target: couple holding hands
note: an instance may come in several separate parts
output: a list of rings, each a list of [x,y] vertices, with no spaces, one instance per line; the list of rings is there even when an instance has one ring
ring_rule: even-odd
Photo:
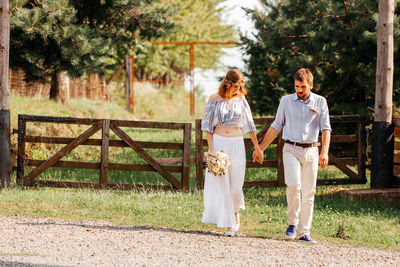
[[[311,92],[313,85],[313,74],[307,69],[301,68],[294,75],[294,81],[295,93],[282,97],[274,120],[264,137],[263,141],[259,145],[256,136],[256,129],[249,106],[246,100],[243,75],[240,71],[235,69],[228,71],[216,94],[211,95],[207,104],[202,122],[202,129],[206,134],[209,149],[208,158],[220,150],[229,156],[230,164],[225,174],[216,177],[211,171],[206,171],[204,189],[204,207],[202,222],[208,224],[215,224],[219,227],[227,228],[225,235],[233,236],[240,226],[240,209],[245,209],[243,191],[242,189],[245,175],[246,157],[243,135],[248,133],[254,146],[253,160],[261,164],[264,158],[263,152],[272,142],[282,129],[282,137],[285,141],[283,152],[284,173],[286,187],[288,227],[285,234],[287,238],[295,239],[298,228],[300,240],[311,243],[317,243],[310,237],[310,232],[316,188],[318,165],[324,168],[328,165],[328,154],[331,130],[328,107],[325,98]],[[320,130],[322,133],[322,145],[319,153],[318,138]]]

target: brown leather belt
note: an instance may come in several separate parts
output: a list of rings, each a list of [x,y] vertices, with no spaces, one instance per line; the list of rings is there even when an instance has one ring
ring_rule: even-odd
[[[285,143],[291,144],[291,145],[303,147],[303,148],[316,147],[320,146],[320,143],[319,142],[313,143],[304,143],[292,142],[288,140],[285,140]]]

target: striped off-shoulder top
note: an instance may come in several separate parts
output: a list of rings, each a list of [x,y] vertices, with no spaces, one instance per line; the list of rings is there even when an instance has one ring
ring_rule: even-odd
[[[207,131],[213,134],[215,126],[234,127],[240,127],[244,135],[245,133],[251,132],[255,132],[256,128],[253,120],[250,108],[247,101],[244,96],[239,98],[235,98],[227,100],[222,100],[208,101],[202,121],[201,128],[203,131]]]

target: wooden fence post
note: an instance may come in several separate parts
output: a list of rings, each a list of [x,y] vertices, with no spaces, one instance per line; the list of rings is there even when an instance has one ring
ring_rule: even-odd
[[[17,184],[22,185],[23,183],[24,172],[25,152],[25,142],[26,126],[26,122],[23,117],[23,115],[18,115],[18,146],[17,167],[17,175],[16,180]]]
[[[107,185],[108,175],[109,153],[109,140],[110,124],[110,120],[103,120],[102,127],[102,142],[101,153],[100,174],[100,187]]]
[[[203,189],[204,183],[203,161],[203,148],[202,135],[201,124],[201,120],[196,120],[195,122],[196,142],[196,176],[197,188],[199,189]]]
[[[182,172],[182,191],[187,192],[188,192],[189,188],[190,176],[190,169],[191,157],[190,153],[191,143],[191,131],[192,127],[191,123],[186,123],[184,127],[183,138],[184,147],[183,151]]]
[[[366,152],[367,143],[366,136],[365,122],[362,120],[360,120],[357,125],[357,144],[358,142],[357,150],[357,154],[358,176],[361,179],[366,182],[366,161],[367,157]]]
[[[0,188],[4,187],[6,182],[10,186],[10,167],[11,163],[10,152],[10,121],[9,98],[9,52],[10,30],[10,13],[9,0],[0,0],[0,156]]]

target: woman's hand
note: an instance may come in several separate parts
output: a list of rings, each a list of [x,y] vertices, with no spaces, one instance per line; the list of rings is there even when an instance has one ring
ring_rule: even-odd
[[[263,162],[264,157],[263,152],[258,146],[253,152],[253,162],[257,161],[260,164],[264,163]]]
[[[260,164],[264,163],[263,162],[263,157],[264,159],[263,152],[259,144],[258,143],[257,137],[255,133],[256,132],[249,132],[249,135],[251,139],[254,146],[253,157],[253,162],[257,161]]]

